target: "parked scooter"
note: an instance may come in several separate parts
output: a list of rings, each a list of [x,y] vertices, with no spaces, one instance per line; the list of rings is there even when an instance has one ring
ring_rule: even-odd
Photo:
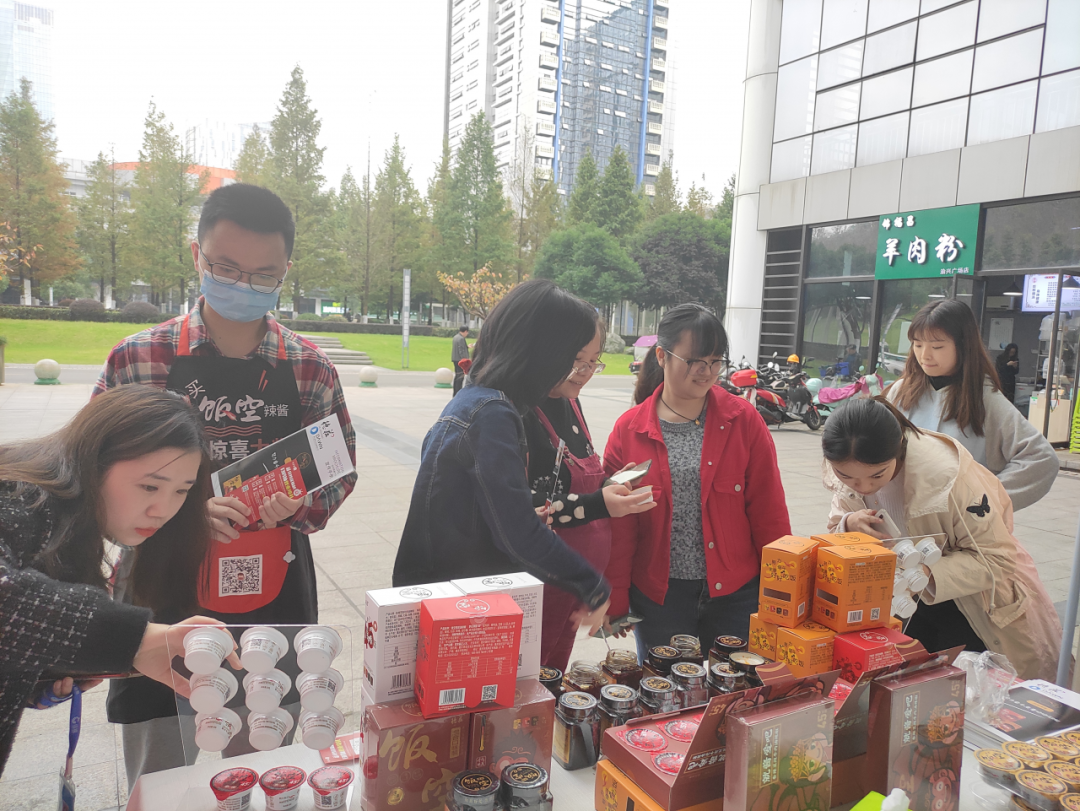
[[[807,382],[808,390],[814,394],[813,401],[821,414],[823,420],[837,408],[851,400],[877,396],[881,394],[884,388],[884,383],[880,374],[875,372],[861,377],[857,380],[844,386],[836,388],[823,388],[821,379],[815,378]]]
[[[812,431],[818,430],[823,422],[810,391],[806,388],[807,374],[801,370],[785,375],[774,362],[768,362],[760,370],[752,368],[744,359],[741,368],[731,374],[730,382],[748,402],[752,402],[767,425],[780,425],[791,422],[802,422]]]

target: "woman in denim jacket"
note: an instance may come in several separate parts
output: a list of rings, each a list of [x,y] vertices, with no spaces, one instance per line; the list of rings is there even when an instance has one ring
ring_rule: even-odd
[[[572,370],[576,356],[597,334],[594,308],[545,280],[533,280],[515,287],[488,316],[475,349],[467,386],[449,402],[423,442],[421,462],[395,564],[393,579],[394,587],[524,571],[577,597],[585,606],[576,613],[593,631],[600,626],[611,590],[603,576],[553,532],[534,508],[527,473],[527,444],[521,415],[539,404]]]

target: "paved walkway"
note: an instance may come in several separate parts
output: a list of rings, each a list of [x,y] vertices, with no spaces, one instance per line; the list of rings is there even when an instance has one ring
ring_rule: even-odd
[[[346,395],[357,433],[358,485],[326,529],[312,538],[319,580],[321,622],[342,624],[354,629],[354,644],[350,646],[353,705],[359,707],[357,684],[363,668],[359,638],[367,589],[390,586],[391,571],[407,510],[423,437],[449,397],[449,391],[431,388],[431,375],[415,373],[394,386],[388,378],[378,389],[361,389],[347,383]],[[62,764],[66,746],[67,709],[26,713],[14,751],[0,785],[0,811],[52,811],[55,807],[56,773]],[[1016,516],[1016,534],[1033,555],[1053,600],[1062,608],[1066,598],[1080,502],[1080,475],[1063,471],[1045,500]],[[76,758],[80,810],[89,811],[117,806],[127,795],[117,731],[104,720],[105,689],[97,689],[86,695],[82,738]],[[829,500],[820,483],[820,438],[801,427],[788,426],[774,434],[794,532],[805,535],[822,530]],[[50,387],[21,384],[0,386],[0,443],[36,437],[60,427],[89,398],[89,382]],[[601,452],[614,421],[630,404],[632,380],[625,378],[598,378],[582,394],[583,409]],[[606,645],[596,640],[579,640],[573,658],[602,660]]]

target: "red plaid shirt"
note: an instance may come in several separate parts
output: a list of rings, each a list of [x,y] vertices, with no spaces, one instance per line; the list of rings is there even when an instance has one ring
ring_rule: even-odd
[[[268,331],[261,343],[248,357],[261,357],[276,368],[278,361],[278,340],[280,335],[296,379],[301,405],[301,422],[305,427],[333,413],[337,415],[344,432],[351,459],[355,463],[355,435],[335,367],[320,349],[267,316]],[[92,392],[92,397],[118,385],[147,384],[164,389],[177,351],[183,315],[160,325],[128,337],[114,347]],[[291,527],[308,535],[324,528],[329,518],[352,490],[357,479],[355,472],[309,496],[291,520]],[[222,356],[211,340],[201,317],[202,298],[190,313],[189,338],[192,357]]]

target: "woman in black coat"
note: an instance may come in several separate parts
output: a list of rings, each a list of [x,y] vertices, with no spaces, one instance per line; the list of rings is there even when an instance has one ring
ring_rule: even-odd
[[[996,370],[1001,383],[1001,392],[1010,402],[1015,404],[1016,378],[1019,370],[1018,345],[1010,342],[1002,351],[995,361]]]

